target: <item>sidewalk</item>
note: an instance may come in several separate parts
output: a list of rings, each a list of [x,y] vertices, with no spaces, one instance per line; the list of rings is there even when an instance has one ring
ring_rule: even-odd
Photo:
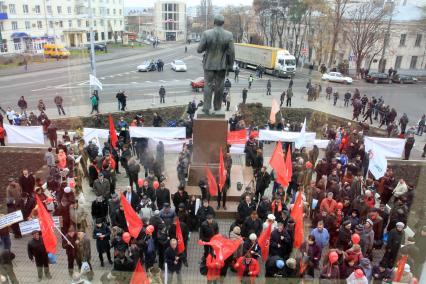
[[[198,93],[184,92],[174,93],[169,91],[165,104],[159,104],[158,93],[144,94],[149,96],[149,98],[132,100],[128,101],[127,106],[128,110],[139,110],[165,107],[181,105],[187,105],[189,101],[194,99],[198,101],[202,99],[202,94]],[[342,117],[351,120],[352,118],[352,107],[343,108],[343,100],[338,101],[337,106],[333,106],[332,100],[326,100],[324,94],[316,101],[308,102],[307,97],[304,92],[295,92],[292,101],[292,106],[296,108],[309,108]],[[249,93],[247,103],[261,103],[266,107],[271,107],[273,97],[279,102],[280,92],[274,89],[271,96],[266,96],[264,92],[257,92]],[[65,110],[68,116],[74,117],[90,115],[91,107],[88,99],[87,105],[71,106],[66,106]],[[411,154],[411,160],[426,160],[420,156],[423,152],[423,147],[426,142],[426,135],[422,136],[415,136],[416,142]],[[118,112],[117,102],[100,103],[100,108],[101,113]],[[231,110],[235,110],[237,106],[241,101],[241,96],[240,91],[231,92]],[[49,108],[46,112],[50,118],[60,118],[56,108]],[[379,127],[379,122],[373,120],[371,127]],[[230,115],[227,112],[227,117]]]
[[[87,52],[85,57],[81,57],[70,59],[61,59],[58,61],[36,62],[28,65],[28,70],[26,71],[24,70],[24,66],[10,67],[0,68],[0,76],[4,76],[21,74],[54,69],[80,65],[87,64],[91,63]],[[142,52],[153,51],[167,47],[167,45],[161,45],[157,48],[154,48],[151,46],[132,48],[123,47],[115,48],[108,48],[108,52],[106,53],[97,54],[96,58],[96,62],[101,62],[123,58],[124,58],[136,55],[141,55]]]

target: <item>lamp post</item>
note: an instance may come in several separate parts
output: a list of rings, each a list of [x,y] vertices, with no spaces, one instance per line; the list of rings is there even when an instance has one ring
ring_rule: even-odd
[[[89,3],[88,7],[89,7],[89,25],[90,39],[90,48],[91,52],[90,56],[91,62],[91,71],[93,76],[96,77],[96,61],[95,57],[94,40],[94,33],[93,24],[94,24],[92,4],[92,0],[89,0],[88,3]]]
[[[394,3],[392,0],[388,0],[384,5],[383,9],[388,9],[389,11],[389,19],[387,27],[387,30],[384,38],[382,52],[381,57],[379,61],[379,72],[384,72],[386,65],[385,55],[387,46],[389,44],[390,40],[390,32],[394,7]]]

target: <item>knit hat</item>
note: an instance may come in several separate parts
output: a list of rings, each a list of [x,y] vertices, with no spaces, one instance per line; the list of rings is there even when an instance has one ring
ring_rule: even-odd
[[[367,219],[366,222],[370,224],[372,227],[374,223],[373,222],[371,219]]]
[[[233,233],[237,235],[240,235],[241,234],[241,230],[239,226],[235,226],[233,229]]]
[[[352,223],[348,220],[347,220],[343,222],[343,226],[346,227],[348,225]]]
[[[405,264],[404,269],[405,272],[411,272],[411,269],[409,264]]]
[[[249,238],[251,241],[255,241],[257,238],[256,234],[255,233],[251,233],[249,236]]]
[[[405,226],[406,225],[402,222],[397,222],[396,225],[396,227],[400,227],[399,226],[404,228]]]
[[[71,192],[71,188],[69,187],[65,187],[64,190],[65,193],[70,193]]]
[[[275,220],[276,218],[275,219],[275,215],[271,214],[268,214],[267,219],[270,220]]]
[[[295,269],[296,267],[296,260],[293,258],[289,258],[288,260],[287,258],[286,265],[286,266],[292,269]]]

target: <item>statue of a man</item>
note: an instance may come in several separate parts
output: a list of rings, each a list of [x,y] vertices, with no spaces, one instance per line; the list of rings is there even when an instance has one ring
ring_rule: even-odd
[[[232,33],[223,29],[224,18],[221,14],[214,17],[214,28],[203,32],[197,51],[199,53],[204,52],[203,59],[204,79],[205,83],[204,90],[204,99],[203,112],[209,115],[212,103],[212,94],[214,91],[214,96],[213,105],[214,111],[220,111],[223,99],[224,83],[225,76],[230,69],[232,69],[234,61],[234,46]]]

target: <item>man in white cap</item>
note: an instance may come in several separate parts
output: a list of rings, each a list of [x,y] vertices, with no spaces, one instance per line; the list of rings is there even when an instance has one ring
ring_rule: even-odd
[[[267,228],[270,223],[272,223],[272,230],[273,230],[277,227],[277,223],[275,219],[276,219],[274,214],[268,214],[267,219],[263,224],[263,230]]]
[[[383,257],[382,262],[386,263],[388,268],[392,268],[394,265],[400,248],[404,243],[405,238],[405,234],[404,230],[405,224],[401,222],[397,222],[396,224],[396,228],[392,229],[388,234],[388,238],[384,256]]]

